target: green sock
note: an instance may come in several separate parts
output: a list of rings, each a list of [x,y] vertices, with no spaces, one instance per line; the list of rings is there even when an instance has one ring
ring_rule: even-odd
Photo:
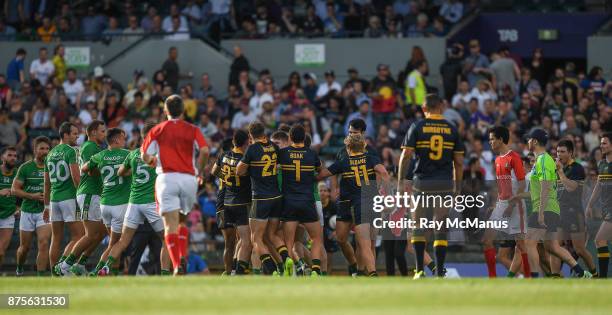
[[[256,275],[257,275],[261,274],[261,270],[257,268],[253,268],[252,271],[253,269],[253,274]]]
[[[58,263],[58,264],[64,262],[62,261],[66,260],[67,256],[62,255],[59,260]]]
[[[106,267],[107,265],[110,269],[116,261],[117,260],[113,257],[109,255],[106,262]]]
[[[22,273],[24,270],[23,265],[19,264],[17,264],[16,269],[16,271]]]
[[[43,277],[47,276],[47,272],[45,271],[37,271],[37,276],[42,277]]]
[[[87,262],[89,257],[83,254],[84,255],[81,255],[78,261],[78,264],[82,265],[86,265]]]
[[[172,275],[172,274],[169,270],[165,269],[161,269],[161,275],[164,276]]]
[[[68,255],[65,260],[66,263],[71,266],[76,262],[77,258],[75,255],[71,253],[71,254]]]
[[[327,276],[328,275],[327,271],[322,271],[321,274],[323,276]]]
[[[103,261],[99,261],[94,269],[95,274],[96,273],[103,267],[104,267],[105,263]]]
[[[509,271],[506,277],[509,278],[514,278],[516,275],[517,274],[511,271]]]
[[[298,261],[298,266],[305,266],[306,264],[306,263],[303,258],[300,258]]]
[[[111,268],[111,272],[114,276],[118,276],[120,272],[118,268]]]

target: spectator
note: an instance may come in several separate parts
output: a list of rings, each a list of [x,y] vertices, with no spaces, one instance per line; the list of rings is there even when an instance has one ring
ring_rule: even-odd
[[[481,54],[479,41],[476,39],[472,39],[469,43],[470,54],[465,58],[463,65],[463,73],[467,78],[470,87],[474,87],[480,80],[485,79],[488,72],[489,63],[489,59],[485,55]]]
[[[288,97],[291,102],[294,102],[297,97],[297,90],[301,90],[302,86],[301,85],[301,81],[299,73],[297,71],[293,71],[289,76],[289,81],[283,86],[281,90],[286,92],[288,93]]]
[[[9,110],[9,118],[14,121],[18,123],[23,130],[25,130],[29,124],[30,118],[30,111],[24,107],[22,99],[18,97],[14,97],[11,102]]]
[[[314,6],[310,5],[307,9],[307,13],[300,26],[299,32],[304,33],[308,35],[312,35],[319,34],[323,33],[324,27],[323,21],[320,17],[315,14],[315,10]]]
[[[198,126],[205,137],[208,139],[212,138],[218,131],[217,127],[215,123],[211,122],[209,117],[207,113],[202,113],[201,112],[199,121]]]
[[[304,87],[304,93],[310,104],[314,104],[317,98],[318,85],[317,84],[317,78],[315,74],[313,73],[307,73],[303,76],[304,78],[306,83]]]
[[[416,24],[413,24],[409,26],[407,31],[406,33],[406,37],[425,37],[429,26],[429,19],[426,14],[422,13],[420,13],[417,17]]]
[[[179,65],[177,61],[178,57],[178,49],[174,46],[169,49],[168,54],[168,59],[163,63],[162,67],[162,71],[164,75],[165,80],[170,87],[173,92],[178,90],[178,83],[180,79],[189,79],[193,76],[191,72],[187,74],[181,74],[180,71]]]
[[[61,85],[65,81],[66,77],[66,66],[64,57],[65,53],[65,47],[60,44],[55,47],[54,52],[54,56],[52,59],[53,64],[55,69],[55,73],[56,85]]]
[[[17,33],[15,29],[11,26],[6,24],[4,20],[5,19],[0,18],[0,40],[2,40],[13,41],[15,38]]]
[[[193,0],[188,0],[185,6],[181,12],[188,20],[188,25],[191,30],[199,33],[203,33],[203,18],[204,18],[203,14],[209,13],[205,11],[204,5],[196,3],[197,2]]]
[[[226,32],[232,29],[232,18],[231,16],[232,0],[210,0],[211,8],[211,16],[208,22],[206,29],[210,29],[213,25],[217,25],[220,32]]]
[[[147,13],[141,20],[140,26],[145,32],[150,33],[153,31],[154,22],[153,22],[156,16],[158,16],[156,7],[154,6],[149,6],[147,10]]]
[[[258,81],[255,85],[255,92],[249,101],[249,106],[252,112],[257,116],[261,114],[263,110],[263,104],[267,102],[273,102],[274,100],[271,94],[266,92],[264,83],[262,81]],[[232,123],[232,127],[235,129],[241,129],[239,128],[235,128]]]
[[[530,65],[530,69],[533,77],[541,86],[545,86],[545,84],[548,78],[545,67],[544,66],[544,62],[543,53],[541,48],[535,48],[532,59]]]
[[[194,100],[189,92],[188,88],[184,87],[183,86],[180,90],[180,95],[183,101],[185,117],[186,120],[190,122],[195,122],[196,114],[197,116],[198,107],[196,101]]]
[[[6,108],[11,101],[12,99],[12,91],[8,84],[7,83],[6,77],[2,74],[0,74],[0,107],[5,108]]]
[[[206,275],[210,274],[210,269],[209,271],[208,266],[203,258],[196,253],[192,251],[190,251],[188,256],[187,269],[187,274],[192,275]]]
[[[511,104],[507,101],[502,100],[498,102],[498,113],[497,117],[496,122],[497,125],[508,126],[512,123],[517,121],[517,117],[513,109]]]
[[[169,32],[173,32],[175,23],[172,18],[178,18],[178,26],[176,29],[183,31],[184,30],[188,31],[189,27],[186,17],[180,14],[179,8],[177,3],[172,3],[170,6],[170,14],[163,19],[162,23],[162,27],[164,31]]]
[[[33,80],[38,80],[43,87],[47,82],[50,77],[55,74],[55,68],[52,62],[48,61],[48,52],[46,47],[41,47],[39,50],[39,58],[32,61],[30,68],[30,78]]]
[[[46,43],[48,43],[57,35],[57,31],[56,26],[52,23],[51,18],[45,16],[42,20],[42,26],[38,27],[36,32],[38,37],[42,41]]]
[[[385,33],[382,27],[380,19],[376,16],[372,16],[369,18],[368,27],[364,33],[364,37],[369,38],[378,38],[383,37]]]
[[[203,105],[205,101],[206,98],[210,95],[215,96],[215,93],[213,88],[210,82],[210,77],[208,73],[203,73],[201,77],[201,83],[200,88],[196,91],[194,96],[197,101],[199,105]]]
[[[370,84],[371,89],[370,91],[370,95],[373,101],[372,108],[375,118],[376,126],[383,124],[389,124],[397,106],[398,93],[397,92],[397,84],[391,76],[388,65],[384,64],[379,64],[377,67],[377,76],[373,78]]]
[[[500,95],[504,89],[509,88],[511,89],[513,94],[517,93],[516,92],[516,83],[520,75],[520,71],[517,65],[512,59],[504,57],[504,56],[498,53],[492,53],[491,58],[492,62],[489,67],[492,75],[492,80],[494,88]]]
[[[77,78],[76,71],[74,68],[69,68],[67,72],[67,79],[63,83],[63,88],[66,95],[70,101],[77,109],[80,108],[81,93],[84,91],[84,86],[81,80]]]
[[[8,113],[6,109],[0,109],[0,147],[12,146],[16,146],[19,151],[22,151],[25,147],[25,145],[27,138],[25,130],[21,128],[19,124],[9,118]]]
[[[118,126],[126,116],[127,112],[125,108],[120,103],[118,94],[115,92],[110,92],[107,97],[105,106],[102,115],[103,120],[107,123],[108,128],[114,128]]]
[[[484,105],[487,100],[497,101],[497,95],[493,89],[491,83],[487,80],[482,80],[478,82],[477,86],[473,88],[471,94],[472,98],[477,98],[479,111],[484,112],[485,108]]]
[[[90,100],[86,102],[84,107],[82,108],[81,109],[78,115],[79,120],[80,120],[83,125],[87,125],[93,121],[95,119],[99,119],[98,111],[97,111],[95,102]]]
[[[528,68],[523,68],[521,71],[521,75],[520,79],[517,84],[516,91],[521,95],[524,93],[528,93],[532,97],[538,98],[542,96],[542,91],[540,85],[537,80],[533,79],[531,76],[531,70]]]
[[[343,36],[344,32],[343,27],[343,21],[344,17],[336,14],[335,4],[331,3],[326,4],[326,17],[322,20],[325,33],[333,37],[339,37]]]
[[[369,90],[369,86],[370,82],[360,77],[358,70],[354,67],[350,67],[347,71],[349,78],[345,84],[344,86],[347,87],[351,87],[357,82],[361,83],[362,88],[367,91]]]
[[[442,4],[440,8],[438,14],[442,17],[448,22],[453,24],[458,22],[462,18],[463,14],[463,2],[456,0],[445,0]]]
[[[455,43],[447,51],[447,58],[444,63],[440,67],[440,73],[442,77],[442,81],[444,92],[445,97],[449,102],[453,96],[457,91],[457,84],[461,77],[462,67],[461,63],[463,58],[463,47],[460,43]],[[453,101],[452,106],[455,107],[455,103]],[[470,100],[466,100],[466,102]]]
[[[406,107],[419,107],[423,105],[427,93],[427,89],[424,78],[424,74],[427,68],[427,63],[422,60],[416,62],[414,70],[408,74],[408,77],[406,81],[405,93],[406,101]]]
[[[248,104],[242,104],[241,111],[235,114],[232,120],[231,124],[231,128],[237,130],[246,128],[249,124],[257,119],[257,114],[252,110]]]
[[[176,16],[172,16],[171,20],[171,24],[170,28],[164,28],[165,33],[171,33],[163,38],[167,40],[189,40],[190,38],[189,30],[188,26],[182,26],[180,18]]]
[[[298,29],[297,20],[294,16],[294,14],[292,8],[288,7],[283,7],[282,10],[281,20],[280,23],[282,30],[283,33],[292,34],[296,33]]]
[[[592,119],[590,122],[589,130],[584,136],[584,138],[585,146],[588,151],[588,152],[592,152],[593,150],[599,146],[600,142],[601,131],[601,125],[598,119]]]
[[[109,42],[113,40],[122,40],[123,38],[119,36],[123,34],[123,29],[122,31],[119,27],[119,22],[117,18],[112,16],[109,19],[108,27],[102,32],[103,38],[103,40]]]
[[[459,87],[457,93],[452,97],[452,101],[451,104],[454,108],[463,109],[467,109],[468,104],[472,98],[472,94],[470,90],[469,89],[469,84],[466,80],[462,80],[459,84]]]
[[[87,10],[87,14],[81,21],[81,31],[84,36],[86,40],[94,40],[98,39],[98,37],[106,27],[106,19],[100,12],[96,12],[93,6],[89,6]]]
[[[310,106],[305,106],[303,110],[303,118],[305,122],[304,127],[307,121],[310,130],[312,131],[311,134],[313,141],[312,143],[316,145],[314,149],[319,150],[324,147],[327,146],[332,136],[332,130],[330,122],[324,117],[320,115],[316,115],[315,107]]]
[[[32,110],[32,117],[29,128],[37,130],[48,130],[51,126],[51,119],[52,117],[50,108],[48,103],[46,99],[42,97],[38,97],[36,101]]]
[[[16,53],[16,56],[11,60],[7,66],[6,74],[7,76],[7,83],[12,90],[18,90],[21,84],[25,82],[24,60],[26,56],[26,52],[24,48],[19,48]]]
[[[404,80],[400,78],[400,83],[405,83],[405,77],[407,77],[416,67],[417,62],[421,61],[425,61],[426,65],[427,64],[427,60],[423,50],[420,46],[414,46],[412,47],[411,54],[410,58],[404,70],[404,73],[399,75],[404,76]],[[422,73],[425,77],[428,73],[428,69],[427,68],[426,71]]]
[[[229,85],[233,85],[240,86],[239,77],[241,72],[245,71],[247,75],[248,80],[248,73],[250,70],[250,68],[248,60],[243,54],[241,47],[237,45],[233,46],[234,59],[230,67]]]
[[[578,93],[578,99],[582,98],[587,90],[592,89],[594,93],[595,99],[598,100],[602,98],[603,94],[604,87],[606,86],[606,82],[603,78],[603,69],[598,66],[593,66],[589,72],[586,78],[580,82]]]
[[[128,27],[123,30],[124,40],[131,41],[135,41],[139,39],[139,36],[142,36],[144,32],[143,28],[139,27],[138,20],[137,16],[133,15],[131,15],[128,19]]]
[[[372,114],[370,111],[370,100],[364,99],[358,104],[359,106],[358,111],[352,113],[346,118],[346,122],[344,127],[344,131],[348,136],[349,124],[351,120],[357,119],[361,119],[365,121],[367,126],[374,126]],[[375,139],[375,128],[367,128],[365,132],[365,136],[371,139]]]
[[[59,19],[58,26],[57,35],[62,42],[67,41],[77,40],[79,35],[74,29],[73,31],[73,24],[71,24],[70,19],[66,17],[62,17]]]
[[[325,81],[319,85],[316,94],[316,100],[319,100],[326,96],[330,94],[330,92],[335,91],[336,93],[340,93],[342,89],[341,85],[335,80],[335,74],[333,70],[329,70],[324,73]]]

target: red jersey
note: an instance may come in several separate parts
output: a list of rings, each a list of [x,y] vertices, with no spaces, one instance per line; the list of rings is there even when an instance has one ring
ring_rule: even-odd
[[[495,166],[498,190],[498,200],[506,200],[511,198],[516,193],[518,181],[521,181],[525,179],[525,173],[520,155],[514,151],[510,151],[504,155],[498,156],[495,160]]]
[[[150,130],[143,142],[141,150],[146,153],[157,157],[157,173],[181,173],[197,175],[196,157],[197,151],[206,146],[206,142],[199,128],[182,120],[173,119],[161,123]]]

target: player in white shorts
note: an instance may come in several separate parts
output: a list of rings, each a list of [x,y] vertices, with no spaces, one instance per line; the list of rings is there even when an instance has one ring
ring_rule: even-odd
[[[502,126],[496,126],[489,131],[489,142],[493,151],[498,155],[495,161],[495,168],[497,180],[498,196],[497,203],[489,219],[491,221],[496,221],[501,225],[495,229],[486,229],[483,239],[484,254],[488,269],[489,277],[496,277],[496,251],[493,243],[498,230],[507,234],[503,236],[508,239],[505,241],[517,241],[514,256],[509,269],[509,277],[514,277],[522,262],[525,277],[530,277],[530,271],[525,241],[525,236],[527,229],[527,221],[526,206],[522,198],[522,194],[525,190],[525,173],[520,155],[509,148],[508,144],[510,135],[508,129]]]
[[[178,231],[179,227],[179,212],[186,213],[190,211],[196,201],[196,197],[198,184],[203,184],[203,173],[207,163],[209,149],[199,128],[182,120],[184,109],[183,100],[177,95],[170,95],[164,103],[164,112],[167,116],[168,120],[159,124],[149,131],[144,140],[141,150],[142,159],[146,164],[156,167],[158,176],[156,180],[156,193],[159,209],[162,215],[165,229],[165,239],[173,265],[175,274],[179,273],[179,267],[186,259],[185,246],[180,246]],[[198,156],[196,165],[196,155]]]
[[[2,163],[0,166],[0,268],[2,265],[4,255],[10,243],[15,223],[15,216],[17,211],[16,198],[11,192],[11,187],[16,174],[16,168],[17,153],[16,148],[12,146],[8,146],[3,149],[0,156]]]
[[[150,223],[155,232],[157,232],[163,244],[164,240],[163,231],[164,227],[160,214],[158,213],[154,195],[155,187],[156,174],[154,169],[144,163],[141,158],[140,149],[138,148],[130,152],[118,172],[120,176],[131,176],[131,183],[129,203],[125,214],[122,233],[120,239],[111,249],[107,259],[103,266],[98,272],[98,276],[105,276],[109,274],[113,265],[129,245],[138,227],[143,224],[145,219]],[[170,274],[170,263],[166,247],[162,245],[162,249],[160,258],[162,274]],[[144,137],[156,124],[147,123],[142,130],[142,136]]]
[[[110,241],[108,246],[101,257],[100,262],[106,261],[108,255],[113,245],[119,241],[121,235],[125,213],[127,209],[130,193],[130,188],[131,178],[120,176],[118,171],[128,155],[130,151],[123,149],[126,142],[126,133],[121,129],[117,128],[107,129],[106,138],[108,148],[92,156],[89,161],[82,166],[82,171],[92,174],[94,170],[98,170],[102,179],[102,183],[103,187],[100,202],[103,223],[107,228],[110,237]],[[96,274],[103,265],[102,263],[98,263],[97,268],[92,273]]]
[[[16,263],[17,263],[16,275],[19,276],[23,275],[24,267],[34,232],[36,232],[38,253],[36,263],[38,273],[46,273],[49,262],[49,243],[51,236],[51,227],[49,224],[49,212],[44,207],[44,162],[50,148],[50,140],[45,137],[39,137],[33,140],[34,152],[34,159],[21,165],[13,182],[12,187],[12,194],[23,200],[21,207],[20,222],[20,244],[17,253]]]

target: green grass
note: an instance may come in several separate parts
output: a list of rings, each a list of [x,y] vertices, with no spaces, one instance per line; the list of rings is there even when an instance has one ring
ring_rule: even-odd
[[[475,279],[447,280],[425,279],[417,282],[406,278],[379,278],[375,279],[339,277],[292,279],[259,277],[225,278],[213,277],[135,277],[60,279],[28,277],[24,278],[0,278],[0,293],[68,293],[70,304],[68,310],[0,310],[0,314],[79,314],[84,315],[105,314],[135,314],[140,315],[163,314],[238,314],[242,315],[263,314],[306,314],[310,315],[327,314],[406,314],[410,313],[429,314],[474,314],[483,313],[496,315],[507,314],[609,314],[612,307],[612,282],[601,280],[561,280]]]

